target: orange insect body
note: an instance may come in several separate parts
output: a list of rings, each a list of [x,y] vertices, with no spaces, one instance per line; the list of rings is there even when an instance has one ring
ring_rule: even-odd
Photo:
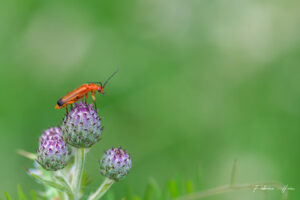
[[[114,75],[118,72],[119,68],[117,68],[117,70],[107,78],[107,79],[102,86],[102,84],[101,82],[97,82],[84,84],[80,86],[57,101],[56,109],[60,109],[64,107],[67,107],[67,105],[72,104],[81,99],[84,97],[87,99],[88,92],[91,92],[92,98],[96,108],[95,96],[95,92],[97,91],[102,94],[104,94],[104,88],[105,86]]]
[[[94,83],[89,83],[91,84],[84,84],[74,90],[63,97],[57,101],[56,109],[60,109],[70,104],[74,103],[85,96],[87,99],[88,92],[91,92],[94,103],[95,101],[95,92],[98,91],[102,94],[104,93],[104,87],[101,86]]]

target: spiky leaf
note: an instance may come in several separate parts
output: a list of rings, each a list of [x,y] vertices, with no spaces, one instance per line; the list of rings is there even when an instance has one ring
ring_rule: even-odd
[[[30,191],[30,192],[32,200],[37,200],[37,195],[35,191],[33,190]]]
[[[68,193],[68,194],[72,194],[72,191],[70,185],[64,178],[65,177],[60,176],[56,175],[58,176],[55,176],[56,180],[61,184],[68,190],[64,191]]]
[[[20,155],[32,160],[36,160],[37,156],[37,154],[32,153],[25,151],[21,149],[20,149],[16,151],[18,152],[17,153]]]
[[[19,186],[18,184],[18,196],[19,200],[27,200],[27,198],[23,191],[20,184]]]
[[[203,178],[203,173],[201,168],[199,166],[198,170],[197,179],[197,189],[201,189],[200,190],[204,188],[203,185],[204,187]]]
[[[132,200],[133,198],[133,194],[132,187],[128,186],[127,185],[125,192],[125,199],[128,200]]]
[[[184,195],[184,180],[180,174],[177,174],[175,177],[175,181],[177,186],[177,190],[178,196],[180,196]]]
[[[110,189],[106,195],[106,200],[115,200],[114,192],[111,190]],[[127,199],[126,198],[126,200],[127,200]]]
[[[11,196],[6,192],[4,192],[4,193],[6,200],[12,200]]]
[[[55,188],[60,191],[65,192],[72,198],[73,197],[73,193],[71,192],[69,188],[62,184],[51,180],[47,180],[41,177],[40,176],[30,172],[31,171],[28,171],[31,176],[40,182],[44,184],[52,187]]]
[[[150,179],[147,187],[145,192],[144,199],[147,200],[159,199],[160,193],[159,187],[158,186],[155,180],[154,179]]]
[[[86,172],[87,171],[84,171],[82,177],[81,185],[81,189],[83,190],[91,183],[91,179]]]
[[[187,194],[190,194],[194,192],[194,188],[193,183],[191,180],[186,180],[185,185],[185,189]]]
[[[178,187],[178,186],[175,181],[176,180],[171,180],[170,182],[169,180],[168,186],[170,194],[172,198],[175,198],[179,196]]]

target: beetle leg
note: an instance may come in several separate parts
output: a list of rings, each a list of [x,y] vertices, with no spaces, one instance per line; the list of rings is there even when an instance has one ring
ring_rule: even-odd
[[[73,109],[73,104],[70,104],[71,110]]]
[[[97,112],[96,100],[95,96],[95,92],[91,91],[91,93],[94,104],[96,112]]]
[[[85,96],[85,103],[87,104],[88,93],[86,93]]]
[[[91,93],[92,97],[94,103],[96,101],[95,94],[94,92]]]
[[[96,100],[95,102],[94,100],[94,106],[97,113],[97,111]]]
[[[66,114],[67,116],[69,112],[68,111],[68,106],[66,104]]]

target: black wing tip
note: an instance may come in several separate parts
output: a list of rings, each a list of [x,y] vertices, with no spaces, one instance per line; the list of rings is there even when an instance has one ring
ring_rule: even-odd
[[[63,103],[62,99],[60,99],[57,101],[57,105],[61,107],[63,104],[64,106],[64,101]]]

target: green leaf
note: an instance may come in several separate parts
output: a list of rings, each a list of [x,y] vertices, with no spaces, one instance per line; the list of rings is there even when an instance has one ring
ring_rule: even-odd
[[[32,160],[36,160],[37,158],[37,154],[32,153],[25,151],[21,149],[17,150],[17,152],[18,154],[23,156],[27,158]]]
[[[193,193],[194,192],[194,188],[193,183],[191,180],[186,180],[185,185],[186,193],[189,194]]]
[[[152,200],[153,199],[154,187],[153,189],[152,185],[149,184],[146,189],[144,197],[144,200]]]
[[[197,181],[197,189],[201,189],[200,190],[204,188],[203,177],[203,173],[201,167],[198,168]]]
[[[91,180],[89,176],[87,174],[85,170],[82,175],[81,185],[81,189],[84,190],[84,188],[88,186],[91,182]]]
[[[114,192],[111,190],[109,190],[106,195],[106,200],[115,200]],[[126,200],[127,200],[127,199],[126,198]]]
[[[12,199],[8,193],[6,192],[4,192],[4,194],[6,198],[6,200],[12,200]]]
[[[147,187],[145,192],[144,199],[146,200],[159,199],[160,195],[160,191],[157,183],[154,179],[150,179]]]
[[[169,185],[167,184],[166,184],[163,189],[162,192],[161,197],[160,195],[160,200],[163,200],[170,199]]]
[[[53,181],[44,179],[45,178],[40,177],[40,176],[33,173],[29,172],[30,175],[38,181],[44,184],[55,188],[61,191],[64,191],[65,187],[64,189],[64,186],[57,183]]]
[[[133,198],[133,193],[132,189],[129,185],[126,187],[125,194],[125,199],[128,200],[132,200]]]
[[[181,175],[179,174],[178,174],[175,176],[175,178],[176,176],[175,181],[177,185],[177,190],[178,196],[180,196],[184,195],[184,181]]]
[[[72,190],[69,183],[64,179],[64,177],[58,175],[54,177],[66,188],[66,190],[65,192],[69,193],[67,194],[72,194]]]
[[[18,187],[18,196],[19,200],[27,200],[27,198],[22,189],[20,184],[16,187]]]
[[[60,191],[65,192],[69,195],[69,198],[73,199],[73,194],[71,190],[63,184],[59,183],[56,182],[51,180],[47,180],[29,171],[27,172],[34,178],[40,182],[44,184],[52,187],[55,188]]]
[[[169,181],[168,185],[169,191],[171,195],[172,198],[175,198],[179,196],[178,187],[178,186],[175,181],[176,180],[173,180]]]
[[[35,191],[33,190],[30,191],[30,192],[32,200],[37,200],[37,195]]]

